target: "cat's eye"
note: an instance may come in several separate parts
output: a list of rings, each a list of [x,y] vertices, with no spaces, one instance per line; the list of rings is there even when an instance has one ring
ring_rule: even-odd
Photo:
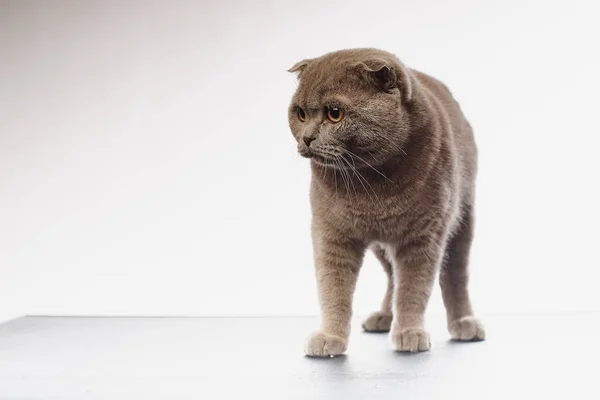
[[[344,114],[343,110],[338,107],[328,107],[327,110],[327,117],[331,122],[335,123],[339,122],[344,118]]]
[[[306,115],[303,109],[299,107],[297,107],[296,110],[297,116],[300,121],[303,122],[306,120]]]

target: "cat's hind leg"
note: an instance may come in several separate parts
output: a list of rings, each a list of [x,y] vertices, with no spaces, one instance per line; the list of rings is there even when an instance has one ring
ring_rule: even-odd
[[[473,228],[474,220],[471,207],[467,207],[464,211],[464,216],[457,231],[447,244],[445,258],[441,268],[439,279],[444,303],[447,313],[448,329],[453,340],[468,341],[485,340],[485,330],[483,324],[473,314],[468,288],[469,275],[468,268],[469,255],[473,234]]]
[[[380,311],[377,311],[371,314],[362,324],[364,331],[369,332],[389,332],[393,318],[392,311],[393,276],[391,263],[386,256],[384,248],[378,245],[371,248],[373,252],[384,268],[387,278],[387,286],[384,298],[382,302]]]

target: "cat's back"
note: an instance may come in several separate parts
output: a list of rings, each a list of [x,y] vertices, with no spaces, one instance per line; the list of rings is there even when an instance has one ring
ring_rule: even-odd
[[[477,167],[477,150],[472,128],[465,116],[459,104],[453,96],[449,88],[439,80],[425,73],[412,69],[411,72],[420,85],[427,93],[431,97],[438,101],[448,118],[451,128],[452,141],[453,147],[459,161],[459,168],[461,172],[463,191],[466,196],[470,197],[475,178]]]
[[[412,69],[411,71],[421,87],[427,91],[429,95],[435,97],[440,103],[448,115],[450,122],[455,131],[463,131],[468,123],[461,109],[459,104],[453,96],[449,88],[439,80],[425,73]]]

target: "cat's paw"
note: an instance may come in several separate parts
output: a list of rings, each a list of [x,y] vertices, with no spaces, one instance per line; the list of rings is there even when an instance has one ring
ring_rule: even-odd
[[[316,331],[310,336],[305,347],[305,354],[310,357],[331,357],[343,354],[347,348],[347,339],[329,334],[320,331]]]
[[[392,346],[396,351],[405,352],[415,352],[428,351],[431,346],[429,334],[423,328],[406,328],[397,331],[393,331],[390,336]]]
[[[367,332],[389,332],[391,325],[393,317],[391,314],[387,314],[380,312],[373,312],[362,324],[362,328]]]
[[[449,324],[449,331],[453,340],[466,341],[478,341],[485,340],[486,333],[483,325],[479,319],[473,316],[467,316],[454,321]]]

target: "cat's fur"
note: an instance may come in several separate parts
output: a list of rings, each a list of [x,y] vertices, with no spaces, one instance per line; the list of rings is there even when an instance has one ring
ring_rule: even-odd
[[[406,68],[393,54],[375,49],[341,50],[298,63],[289,70],[298,73],[299,85],[289,108],[289,124],[298,144],[299,154],[311,158],[312,178],[310,194],[312,210],[312,232],[318,291],[322,314],[321,328],[309,338],[304,352],[310,356],[330,356],[342,354],[346,350],[349,335],[353,292],[366,248],[371,248],[384,266],[389,282],[381,309],[365,320],[362,327],[367,331],[391,331],[390,336],[393,348],[399,351],[424,351],[430,348],[429,334],[424,330],[424,314],[438,270],[451,335],[455,340],[484,340],[484,327],[473,314],[469,297],[467,264],[473,232],[473,211],[477,153],[471,127],[447,88],[439,81],[425,74]],[[339,123],[332,123],[326,116],[328,106],[341,108],[346,115]],[[305,122],[299,121],[298,106],[305,112]]]

